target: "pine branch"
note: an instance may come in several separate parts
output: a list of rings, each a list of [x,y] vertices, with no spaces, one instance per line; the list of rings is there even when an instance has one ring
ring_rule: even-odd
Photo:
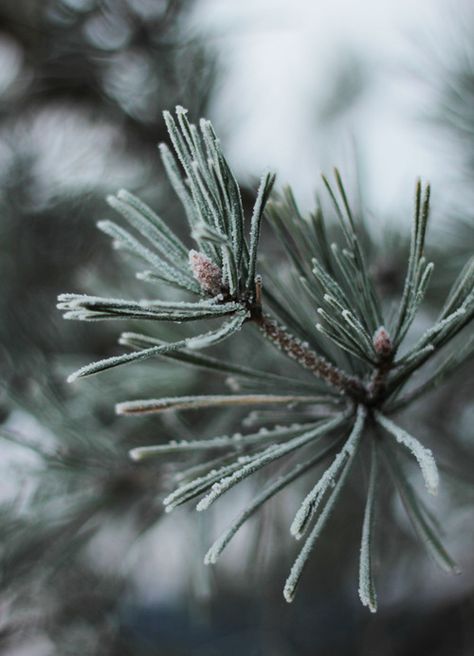
[[[270,498],[333,452],[334,459],[313,483],[289,530],[297,539],[309,533],[284,586],[284,597],[291,602],[309,557],[347,481],[356,455],[370,451],[370,476],[363,517],[359,570],[359,597],[373,613],[378,605],[374,588],[372,547],[377,496],[378,452],[385,454],[386,463],[417,532],[433,556],[450,571],[455,566],[432,530],[424,510],[397,459],[397,452],[407,452],[415,458],[429,493],[437,494],[439,475],[432,452],[388,417],[443,381],[473,353],[470,341],[464,350],[454,351],[453,341],[474,319],[474,258],[468,262],[454,284],[436,321],[407,349],[404,340],[423,303],[434,268],[424,255],[430,205],[430,187],[416,186],[414,218],[405,281],[394,321],[385,316],[385,301],[378,296],[365,243],[369,239],[360,218],[354,215],[339,172],[335,169],[334,184],[322,177],[338,222],[336,227],[328,226],[321,205],[309,217],[303,216],[290,189],[279,195],[272,192],[275,176],[269,173],[261,178],[247,236],[240,190],[210,123],[202,119],[197,126],[189,122],[186,110],[178,106],[175,119],[168,111],[164,115],[175,154],[165,145],[160,146],[164,168],[184,209],[194,247],[189,250],[157,214],[133,195],[122,190],[108,202],[128,223],[130,230],[110,221],[101,221],[98,227],[111,236],[116,244],[146,262],[147,270],[138,274],[141,279],[180,290],[187,300],[130,300],[73,294],[61,294],[58,305],[67,319],[94,320],[126,319],[168,322],[218,321],[221,325],[170,343],[158,336],[125,331],[118,341],[133,351],[86,365],[70,376],[70,380],[157,356],[248,382],[246,389],[226,394],[196,394],[120,402],[115,409],[125,415],[270,406],[274,410],[259,410],[257,421],[271,425],[248,435],[238,433],[138,447],[129,452],[134,461],[177,453],[204,454],[204,459],[182,475],[178,487],[163,499],[167,511],[198,497],[197,510],[205,510],[234,486],[289,455],[301,458],[294,468],[267,485],[209,550],[205,562],[214,562],[241,525]],[[249,324],[258,327],[263,350],[270,344],[281,352],[279,373],[199,353],[242,332],[248,336]],[[264,291],[260,255],[261,223],[266,214],[288,257],[291,283],[277,273],[265,274],[271,285]],[[422,385],[401,397],[405,384],[432,358],[436,358],[442,349],[448,351],[439,365]],[[370,450],[359,448],[370,440]],[[289,361],[297,365],[288,371]]]

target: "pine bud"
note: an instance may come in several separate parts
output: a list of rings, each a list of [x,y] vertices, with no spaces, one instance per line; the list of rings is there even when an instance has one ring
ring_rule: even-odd
[[[384,326],[380,326],[375,332],[373,336],[373,345],[375,350],[377,354],[384,358],[389,357],[392,353],[393,347],[391,339],[388,332]]]
[[[202,289],[213,294],[217,294],[220,292],[222,284],[222,274],[220,268],[205,255],[203,253],[193,250],[189,250],[189,262],[194,277],[199,283]]]

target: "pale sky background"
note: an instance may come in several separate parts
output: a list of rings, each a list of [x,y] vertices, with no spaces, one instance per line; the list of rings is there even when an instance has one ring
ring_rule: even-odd
[[[432,74],[431,61],[449,50],[458,16],[467,0],[238,0],[197,0],[193,27],[218,49],[220,63],[224,72],[210,111],[231,162],[240,174],[259,176],[266,167],[277,171],[279,183],[290,182],[303,206],[311,208],[320,171],[330,172],[336,164],[350,180],[357,159],[364,163],[361,169],[367,203],[374,213],[390,214],[390,207],[410,209],[415,179],[420,176],[433,182],[435,198],[439,194],[445,198],[449,170],[456,166],[456,155],[434,140],[434,134],[422,121],[432,102],[432,87],[422,79]],[[330,90],[344,62],[348,65],[359,62],[367,78],[365,89],[356,102],[333,120],[329,112],[324,122],[318,120],[330,100]]]

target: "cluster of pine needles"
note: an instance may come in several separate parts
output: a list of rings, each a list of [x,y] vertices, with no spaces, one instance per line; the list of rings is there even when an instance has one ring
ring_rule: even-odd
[[[183,322],[218,320],[218,325],[171,343],[149,333],[123,332],[119,341],[129,352],[88,364],[71,375],[69,381],[158,356],[230,377],[239,384],[232,393],[133,400],[119,403],[115,410],[123,416],[207,408],[299,407],[301,421],[274,424],[246,434],[237,433],[135,448],[129,453],[134,461],[184,452],[206,453],[205,461],[180,475],[178,486],[163,500],[167,511],[198,497],[197,510],[202,512],[240,482],[276,461],[298,454],[297,462],[267,483],[208,550],[204,562],[214,564],[239,528],[268,500],[304,474],[326,463],[295,515],[290,530],[296,540],[304,540],[284,587],[284,599],[292,601],[307,560],[328,520],[358,457],[367,459],[369,474],[361,532],[359,591],[361,602],[373,612],[377,609],[373,567],[373,533],[381,467],[388,471],[418,536],[439,565],[450,572],[458,568],[439,540],[427,509],[409,479],[406,462],[411,456],[418,466],[428,494],[437,495],[439,472],[432,452],[394,421],[392,416],[442,383],[474,352],[474,339],[452,342],[474,317],[474,257],[464,265],[433,325],[417,338],[411,330],[435,268],[425,255],[425,239],[429,215],[430,189],[418,183],[406,275],[399,304],[387,303],[378,292],[364,242],[365,228],[352,211],[339,173],[335,170],[334,183],[322,178],[339,223],[334,243],[320,206],[310,216],[302,216],[290,190],[271,196],[275,176],[267,172],[261,180],[250,221],[247,227],[239,186],[222,152],[221,145],[209,121],[202,119],[197,127],[188,121],[186,110],[178,106],[175,119],[168,111],[164,115],[175,155],[166,144],[160,145],[161,157],[171,183],[182,204],[194,246],[187,246],[152,209],[124,189],[107,201],[128,223],[127,229],[112,221],[101,221],[97,226],[114,240],[115,246],[136,255],[146,268],[136,275],[166,291],[162,299],[129,300],[68,293],[58,297],[65,318],[89,321],[114,319]],[[265,341],[298,364],[302,376],[271,372],[208,355],[207,349],[253,327]],[[264,215],[274,229],[288,255],[291,271],[291,286],[259,259],[259,238]],[[428,372],[423,383],[413,385],[413,375],[428,363]],[[175,300],[170,300],[170,288],[176,289]]]

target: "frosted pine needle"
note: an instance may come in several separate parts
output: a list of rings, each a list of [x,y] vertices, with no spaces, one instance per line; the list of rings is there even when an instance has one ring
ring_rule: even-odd
[[[413,455],[418,463],[428,492],[433,495],[437,495],[439,483],[439,475],[436,463],[431,450],[425,447],[416,439],[379,412],[375,413],[376,420],[385,430],[395,437],[396,441],[406,447]]]
[[[373,577],[373,543],[374,509],[376,498],[376,492],[378,465],[376,446],[374,441],[371,446],[371,459],[370,476],[364,515],[360,550],[359,571],[359,596],[362,603],[365,606],[374,614],[377,610],[377,597]]]
[[[355,451],[353,451],[346,463],[340,476],[315,524],[312,530],[292,567],[289,575],[286,581],[283,592],[284,597],[287,602],[292,602],[299,582],[305,566],[312,550],[315,544],[327,522],[341,492],[346,482],[354,457]]]
[[[219,496],[248,476],[254,473],[271,462],[273,462],[282,457],[319,438],[340,425],[345,422],[345,417],[341,416],[323,423],[319,426],[283,444],[270,447],[247,462],[242,463],[243,466],[237,471],[221,479],[215,483],[210,491],[198,504],[196,508],[199,511],[206,510]]]
[[[290,528],[291,533],[298,539],[300,539],[308,527],[309,523],[316,513],[320,503],[329,488],[333,487],[339,473],[347,460],[352,457],[357,447],[363,431],[367,412],[364,406],[359,406],[357,410],[357,417],[350,434],[342,449],[336,456],[333,462],[327,469],[310,492],[306,497],[296,515]]]
[[[316,455],[305,463],[298,463],[290,472],[285,475],[281,476],[254,498],[251,504],[244,509],[236,518],[231,525],[213,544],[208,551],[204,560],[205,564],[215,564],[222,552],[239,529],[266,501],[274,496],[292,482],[303,475],[307,471],[319,463],[335,448],[333,444],[327,446]]]

